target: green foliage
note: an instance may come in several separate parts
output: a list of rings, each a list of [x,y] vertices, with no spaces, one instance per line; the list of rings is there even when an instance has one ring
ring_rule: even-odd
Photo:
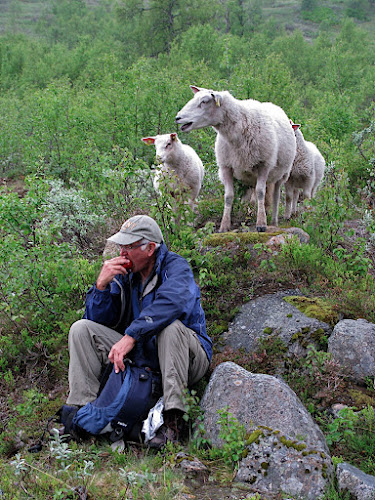
[[[334,451],[336,446],[339,450],[345,447],[347,459],[356,466],[360,457],[361,464],[361,469],[368,474],[375,474],[375,464],[373,458],[374,438],[375,415],[373,406],[369,405],[361,410],[351,407],[346,407],[338,411],[338,416],[330,420],[321,422],[325,428],[327,442]]]
[[[190,426],[189,430],[190,432],[189,438],[190,444],[193,450],[197,451],[210,445],[209,441],[206,437],[206,433],[204,425],[204,413],[199,404],[199,398],[194,390],[190,392],[186,390],[184,394],[183,401],[186,413],[184,415],[185,422],[189,422]]]
[[[239,423],[238,419],[231,414],[228,410],[228,408],[217,410],[219,417],[217,422],[220,427],[219,438],[222,442],[222,445],[218,448],[211,450],[211,455],[215,458],[222,458],[227,465],[231,465],[233,468],[237,468],[239,462],[243,457],[246,442],[245,438],[246,434],[246,429],[244,425]]]
[[[326,168],[323,187],[321,188],[316,197],[309,202],[310,208],[306,212],[304,226],[311,238],[311,242],[320,247],[324,250],[330,252],[343,240],[343,230],[345,222],[348,218],[348,206],[350,208],[352,198],[349,190],[349,180],[346,172],[332,164]]]
[[[320,5],[321,6],[316,6],[316,2],[311,0],[303,0],[302,5],[302,15],[303,19],[311,21],[317,23],[324,23],[325,26],[330,25],[337,23],[338,19],[336,14],[331,8]]]
[[[362,21],[367,21],[369,18],[369,2],[365,0],[352,0],[348,2],[348,5],[346,10],[346,14],[350,17],[352,17]]]
[[[203,451],[209,447],[207,456],[215,460],[220,459],[227,465],[236,468],[239,462],[243,457],[245,449],[245,442],[246,428],[225,408],[217,411],[219,417],[216,424],[221,428],[218,436],[221,441],[220,447],[212,447],[206,436],[204,425],[204,414],[202,410],[199,406],[199,399],[193,390],[191,393],[185,392],[183,401],[186,409],[185,420],[191,422],[192,433],[190,435],[190,445],[193,452]]]
[[[353,249],[349,250],[339,246],[333,250],[333,254],[339,261],[343,263],[348,270],[348,272],[356,276],[360,276],[365,277],[369,271],[373,267],[371,259],[367,253],[367,242],[362,238],[357,238],[353,246]]]
[[[71,311],[80,309],[88,284],[93,281],[97,270],[97,265],[92,265],[86,260],[76,255],[76,249],[72,243],[64,241],[62,233],[63,219],[57,220],[57,209],[52,218],[49,212],[48,195],[48,183],[34,176],[28,179],[28,191],[22,199],[15,194],[3,191],[0,195],[1,214],[0,275],[0,309],[3,321],[11,330],[19,332],[19,338],[7,353],[7,363],[1,358],[1,363],[5,369],[8,364],[16,363],[14,357],[19,359],[18,349],[30,349],[42,338],[48,347],[57,340],[50,337],[51,332],[68,328],[67,321],[72,319]],[[8,337],[4,336],[3,346],[13,344]],[[71,305],[68,310],[66,304]],[[57,208],[54,204],[53,211]]]
[[[16,408],[20,416],[25,417],[29,417],[36,414],[36,407],[46,403],[48,399],[45,395],[40,393],[35,389],[30,389],[24,392],[24,402],[16,406]]]

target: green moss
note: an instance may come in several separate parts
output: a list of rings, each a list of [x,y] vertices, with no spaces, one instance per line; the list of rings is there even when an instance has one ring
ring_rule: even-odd
[[[321,298],[310,298],[302,296],[288,296],[283,299],[295,307],[304,314],[309,317],[314,318],[334,326],[339,320],[338,313],[334,310],[333,306]]]
[[[257,442],[259,439],[259,437],[263,435],[263,430],[261,429],[256,429],[256,430],[246,437],[246,443],[247,445],[251,445],[253,442]]]
[[[262,425],[262,426],[259,427],[267,431],[272,432],[273,432],[273,429],[271,427]]]
[[[368,395],[358,390],[353,389],[349,389],[349,393],[354,402],[354,406],[360,407],[366,405],[375,406],[375,398]]]
[[[288,319],[289,318],[293,317],[293,314],[289,313],[290,314],[287,314]]]
[[[302,333],[303,332],[296,332],[291,338],[292,342],[296,342],[297,341],[303,336]]]
[[[212,234],[205,238],[203,244],[207,246],[224,246],[230,242],[236,242],[244,244],[248,244],[263,243],[267,242],[271,237],[281,234],[281,230],[280,232],[271,233],[263,232],[248,232],[238,233],[234,232],[220,233],[216,233]]]
[[[285,437],[286,436],[281,436],[280,438],[280,442],[284,445],[289,448],[293,448],[297,450],[297,451],[301,451],[305,449],[307,447],[306,444],[302,443],[298,443],[295,441],[290,440]]]
[[[269,463],[265,462],[262,462],[261,464],[261,468],[265,470],[267,470],[269,467]]]
[[[311,338],[315,340],[321,341],[325,334],[324,330],[321,328],[320,328],[311,333]]]

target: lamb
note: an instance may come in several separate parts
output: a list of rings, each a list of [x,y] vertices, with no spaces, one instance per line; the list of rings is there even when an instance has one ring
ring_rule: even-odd
[[[285,216],[287,220],[297,211],[297,206],[300,190],[302,190],[305,198],[310,199],[315,195],[317,188],[321,181],[324,175],[325,165],[325,161],[315,144],[305,140],[303,135],[300,129],[300,125],[290,122],[295,133],[297,148],[296,154],[289,177],[285,184],[286,197]]]
[[[148,146],[154,144],[156,149],[156,157],[160,164],[155,175],[153,183],[156,191],[159,192],[161,178],[166,174],[169,178],[174,176],[178,179],[179,189],[183,188],[188,194],[190,206],[193,208],[194,200],[198,197],[201,187],[204,175],[204,169],[202,161],[192,147],[181,142],[176,133],[158,135],[151,137],[141,138]],[[178,186],[174,186],[176,190]]]
[[[231,226],[231,213],[234,195],[233,178],[238,179],[250,188],[256,188],[257,210],[256,230],[265,232],[267,225],[265,206],[266,181],[274,183],[272,224],[277,225],[281,186],[288,178],[296,152],[296,139],[285,112],[275,104],[261,102],[254,100],[237,100],[227,91],[218,92],[194,86],[190,86],[195,96],[176,115],[176,122],[181,125],[181,130],[185,132],[209,126],[213,126],[217,133],[215,148],[216,159],[219,167],[219,177],[224,186],[224,209],[219,232],[229,231]]]

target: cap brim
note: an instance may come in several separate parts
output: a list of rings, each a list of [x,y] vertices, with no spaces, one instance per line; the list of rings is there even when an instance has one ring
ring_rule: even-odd
[[[141,237],[129,234],[119,231],[119,232],[108,238],[107,241],[113,242],[113,243],[121,245],[129,245],[137,241],[140,241]]]

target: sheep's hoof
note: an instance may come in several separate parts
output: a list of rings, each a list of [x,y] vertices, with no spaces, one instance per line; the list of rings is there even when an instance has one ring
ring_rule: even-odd
[[[259,232],[266,232],[266,226],[256,226],[256,230]]]

